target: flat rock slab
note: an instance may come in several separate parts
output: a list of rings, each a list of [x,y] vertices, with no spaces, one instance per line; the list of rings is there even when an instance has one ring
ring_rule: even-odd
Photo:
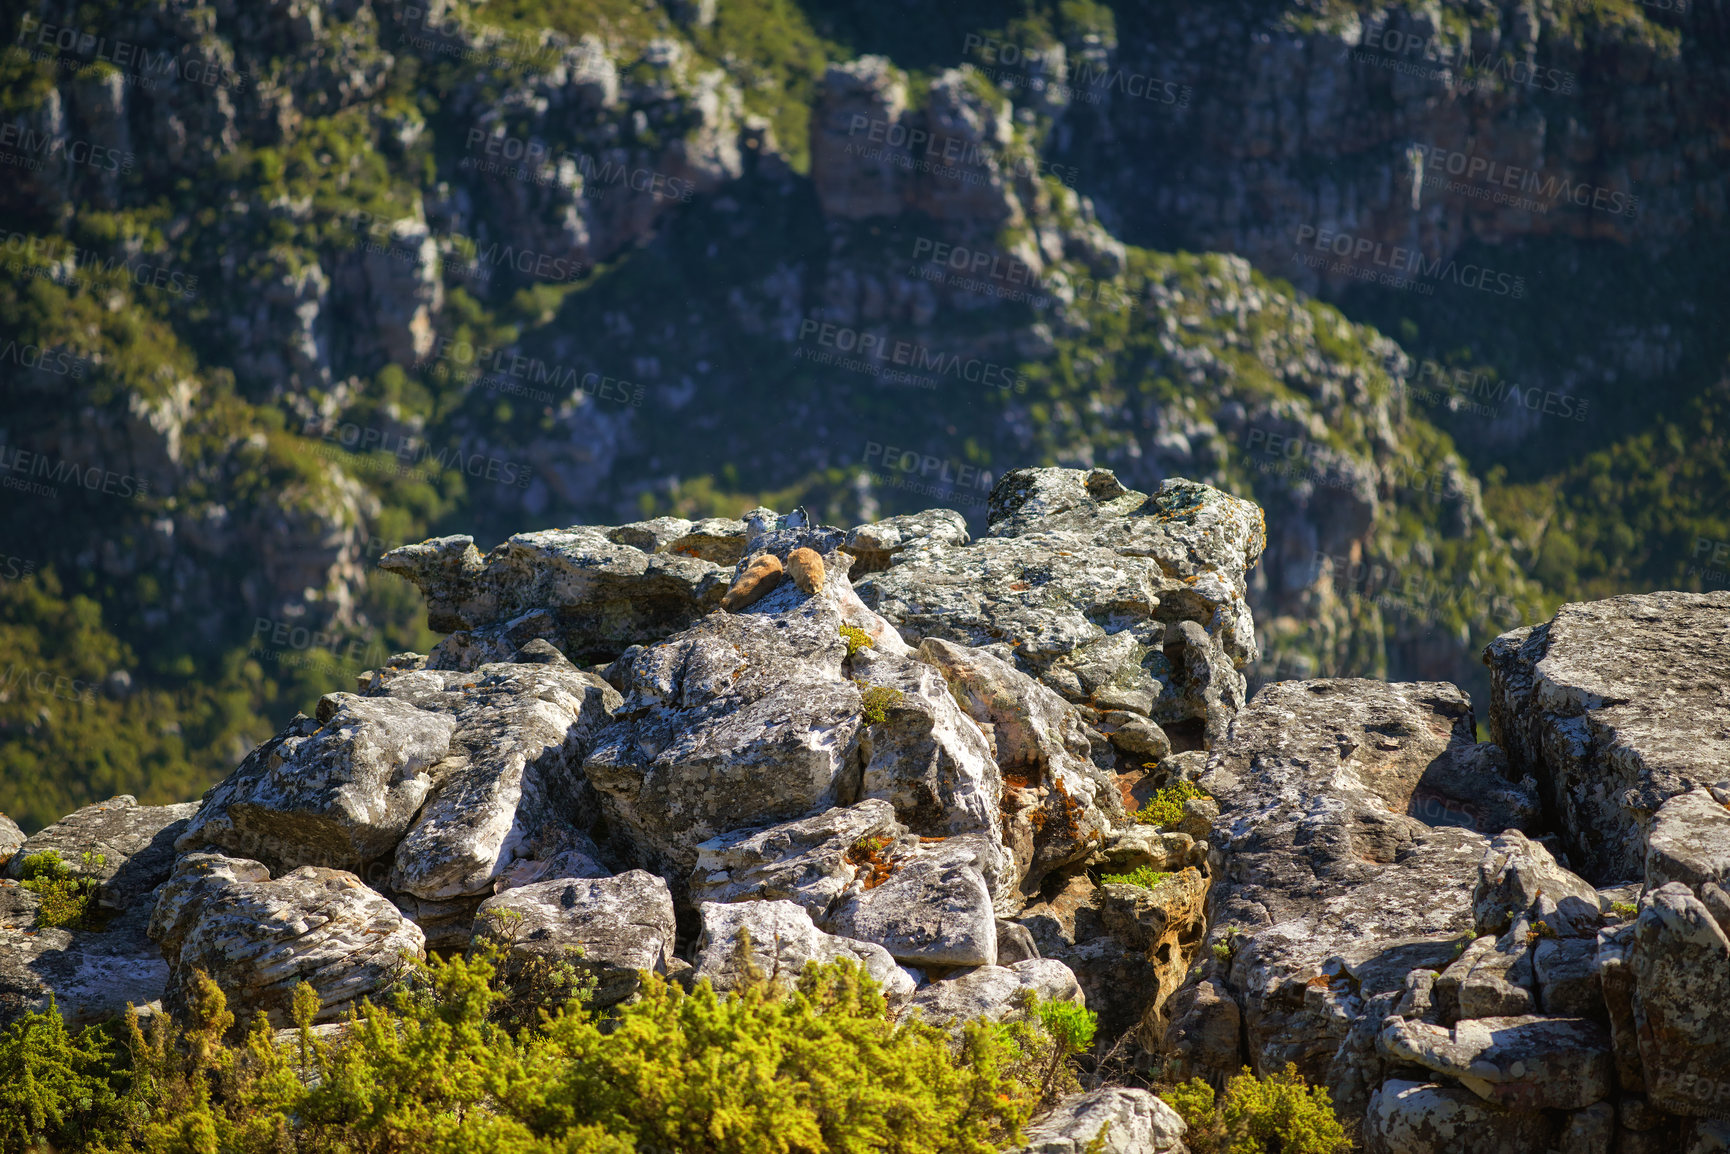
[[[1528,1154],[1549,1149],[1557,1128],[1548,1115],[1538,1111],[1498,1107],[1461,1088],[1390,1078],[1371,1096],[1365,1118],[1362,1137],[1367,1154]]]
[[[933,845],[922,845],[894,863],[888,876],[875,886],[847,895],[821,923],[826,930],[845,937],[881,945],[899,962],[921,966],[975,966],[995,963],[997,956],[996,922],[990,891],[980,862],[995,860],[997,849],[981,838],[956,837]]]
[[[811,961],[822,965],[845,958],[860,966],[878,985],[892,1007],[901,1003],[914,991],[914,979],[880,946],[851,940],[820,931],[801,907],[789,901],[751,901],[735,903],[704,902],[699,910],[702,921],[694,978],[709,981],[719,993],[736,989],[745,981],[746,959],[741,953],[742,936],[750,935],[749,966],[766,979],[778,985],[791,986]]]
[[[121,915],[97,933],[38,927],[36,918],[40,903],[35,894],[10,879],[0,881],[0,1029],[28,1012],[46,1011],[50,998],[69,1025],[78,1028],[123,1016],[129,1003],[143,1008],[161,1000],[169,979],[169,966],[146,932],[149,911],[139,908]]]
[[[1382,1031],[1378,1044],[1390,1057],[1421,1066],[1451,1078],[1496,1105],[1521,1109],[1581,1109],[1606,1098],[1614,1087],[1614,1070],[1608,1031],[1597,1021],[1524,1015],[1520,1017],[1465,1019],[1452,1028],[1394,1018]]]
[[[1085,999],[1073,972],[1060,961],[1048,958],[1037,958],[1017,962],[1009,966],[981,966],[960,975],[922,987],[908,1002],[904,1014],[919,1013],[932,1022],[964,1023],[979,1018],[1001,1020],[1019,1010],[1022,996],[1030,990],[1042,1000],[1061,1000],[1083,1006]]]
[[[627,998],[639,988],[639,971],[668,973],[676,933],[673,900],[665,880],[644,871],[631,871],[614,877],[596,879],[556,878],[516,887],[481,903],[475,917],[475,935],[505,944],[510,954],[520,958],[536,957],[552,962],[573,961],[573,951],[581,950],[581,966],[597,977],[596,1005],[611,1005]]]
[[[791,900],[803,907],[815,919],[821,919],[860,876],[864,855],[853,850],[881,842],[886,850],[907,835],[888,801],[872,798],[850,807],[836,807],[812,817],[765,827],[733,831],[699,844],[689,887],[692,901]]]
[[[123,795],[80,809],[22,842],[6,866],[5,877],[21,878],[26,857],[51,850],[77,873],[99,879],[98,899],[103,908],[128,910],[166,880],[173,868],[175,841],[199,807],[198,802],[165,806],[139,806],[133,796]],[[104,858],[102,865],[83,865],[86,853]]]
[[[1507,749],[1512,766],[1537,778],[1551,817],[1561,825],[1578,869],[1597,884],[1642,877],[1653,814],[1671,797],[1730,777],[1730,602],[1730,590],[1705,593],[1659,592],[1564,605],[1550,622],[1501,635],[1483,651],[1491,673],[1490,727],[1497,743]]]
[[[1145,1090],[1120,1087],[1107,1087],[1063,1099],[1050,1113],[1025,1129],[1023,1144],[1005,1154],[1182,1154],[1185,1148],[1182,1140],[1187,1128],[1181,1117],[1159,1097]]]
[[[1730,807],[1723,802],[1730,799],[1730,791],[1697,788],[1670,798],[1655,813],[1650,830],[1645,867],[1646,886],[1654,889],[1670,882],[1681,882],[1693,887],[1730,880]],[[1730,764],[1722,768],[1730,776]]]

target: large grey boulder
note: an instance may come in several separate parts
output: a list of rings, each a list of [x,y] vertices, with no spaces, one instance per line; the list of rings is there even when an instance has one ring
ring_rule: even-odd
[[[1473,893],[1474,926],[1479,934],[1501,934],[1519,917],[1527,914],[1532,922],[1543,922],[1549,934],[1595,937],[1601,920],[1598,893],[1592,885],[1560,865],[1546,847],[1512,830],[1493,838],[1479,869],[1479,879]]]
[[[641,870],[601,879],[555,878],[514,888],[480,903],[474,922],[475,938],[499,942],[514,961],[574,962],[596,977],[598,984],[593,1001],[599,1006],[611,1005],[632,996],[640,984],[639,972],[669,973],[676,930],[673,900],[665,880]],[[581,961],[574,960],[573,951],[581,951]]]
[[[1145,1090],[1113,1086],[1071,1096],[1061,1101],[1050,1113],[1025,1129],[1022,1144],[1005,1154],[1185,1154],[1183,1139],[1187,1126],[1179,1115],[1159,1097]]]
[[[1638,1048],[1648,1099],[1660,1109],[1677,1114],[1708,1117],[1730,1112],[1730,969],[1730,939],[1705,905],[1681,882],[1670,882],[1648,893],[1643,900],[1628,958],[1634,979],[1632,1009]]]
[[[1682,882],[1695,890],[1710,883],[1721,884],[1730,881],[1730,807],[1725,806],[1730,792],[1722,789],[1697,788],[1670,798],[1653,814],[1645,863],[1645,885],[1654,889],[1670,882]],[[1730,764],[1720,771],[1730,778]]]
[[[1531,1154],[1549,1149],[1556,1132],[1555,1123],[1542,1111],[1499,1107],[1462,1088],[1402,1079],[1389,1079],[1370,1097],[1362,1133],[1366,1154]]]
[[[260,1009],[279,1027],[291,1023],[293,989],[304,980],[321,998],[316,1021],[338,1021],[363,999],[380,997],[398,979],[405,961],[424,956],[424,935],[388,901],[347,872],[306,865],[274,879],[260,862],[195,852],[182,857],[159,896],[149,924],[150,937],[159,944],[171,971],[165,1002],[171,1010],[184,1008],[194,973],[202,971],[215,981],[244,1020]]]
[[[1391,1019],[1381,1032],[1378,1044],[1389,1057],[1443,1074],[1497,1105],[1527,1109],[1582,1109],[1606,1098],[1616,1085],[1608,1032],[1598,1023],[1587,1019],[1525,1016],[1460,1020],[1453,1028],[1398,1018]]]
[[[857,576],[884,570],[917,556],[923,551],[949,546],[965,546],[970,540],[965,518],[953,509],[934,509],[919,513],[896,516],[855,528],[849,531],[841,548],[856,559],[851,572]]]
[[[1642,877],[1652,817],[1668,798],[1723,780],[1730,760],[1730,701],[1720,691],[1730,680],[1730,590],[1706,593],[1659,592],[1564,605],[1550,622],[1502,634],[1483,651],[1491,673],[1490,727],[1496,742],[1507,750],[1514,769],[1538,779],[1548,813],[1559,826],[1578,869],[1596,884]]]
[[[0,813],[0,867],[4,867],[27,839],[21,828],[7,815]]]
[[[0,1029],[28,1012],[44,1012],[51,1001],[70,1026],[79,1027],[121,1017],[129,1004],[144,1008],[159,1003],[169,979],[169,966],[147,934],[148,908],[141,905],[109,921],[99,932],[77,931],[39,925],[40,901],[36,894],[11,879],[0,879]]]
[[[1004,474],[991,494],[988,536],[964,545],[930,540],[885,570],[861,578],[858,591],[865,603],[892,622],[912,645],[932,636],[974,647],[1000,647],[1004,656],[1073,702],[1136,713],[1178,730],[1193,745],[1218,738],[1245,695],[1242,668],[1257,657],[1245,577],[1266,543],[1258,507],[1198,483],[1170,479],[1152,497],[1126,489],[1109,470],[1021,469]]]
[[[1064,1001],[1085,1006],[1085,998],[1073,972],[1062,962],[1048,957],[1019,961],[1007,966],[981,966],[920,988],[903,1009],[903,1015],[917,1014],[937,1024],[952,1023],[957,1025],[980,1018],[1001,1020],[1021,1010],[1022,1000],[1031,993],[1043,1001]]]
[[[147,897],[173,870],[175,841],[199,807],[196,803],[162,806],[139,806],[134,796],[122,795],[81,809],[34,834],[17,847],[4,871],[5,877],[22,878],[25,859],[38,853],[53,852],[78,874],[99,880],[98,903],[105,909],[126,911]]]
[[[773,984],[792,986],[810,961],[823,964],[845,959],[855,963],[878,984],[891,1006],[898,1005],[914,992],[914,979],[880,946],[847,939],[820,931],[802,908],[790,901],[749,901],[734,903],[704,902],[699,909],[702,927],[698,941],[694,979],[708,980],[719,993],[736,989],[745,981],[747,965]],[[748,957],[740,950],[745,936],[750,942]]]
[[[836,807],[812,817],[766,827],[736,830],[697,845],[697,863],[688,882],[691,901],[791,900],[803,907],[815,919],[821,919],[862,874],[873,852],[883,857],[908,836],[888,801],[872,798],[850,807]]]
[[[1179,1057],[1194,1071],[1229,1075],[1244,1063],[1265,1074],[1293,1061],[1312,1082],[1328,1085],[1345,1112],[1361,1110],[1384,1071],[1373,1041],[1412,971],[1448,967],[1473,931],[1473,891],[1488,844],[1480,834],[1452,823],[1430,826],[1411,814],[1413,796],[1438,762],[1475,752],[1471,703],[1449,684],[1331,680],[1269,684],[1233,721],[1228,738],[1211,753],[1200,784],[1220,805],[1212,842],[1216,865],[1208,940],[1227,960],[1204,952],[1196,983],[1214,983],[1230,995],[1231,1011],[1216,997],[1179,997],[1170,1035]],[[1205,1019],[1240,1015],[1247,1051],[1220,1063],[1224,1027]]]
[[[973,966],[994,964],[997,959],[996,918],[983,866],[996,860],[998,849],[981,837],[952,837],[934,845],[919,845],[892,861],[888,876],[869,888],[855,886],[820,923],[824,929],[841,936],[882,946],[899,962],[921,966]]]

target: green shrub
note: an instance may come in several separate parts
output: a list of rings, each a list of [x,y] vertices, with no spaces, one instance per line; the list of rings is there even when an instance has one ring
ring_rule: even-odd
[[[903,697],[902,692],[892,687],[880,686],[870,686],[862,689],[863,716],[866,722],[872,724],[882,723],[886,720],[887,710],[900,702]]]
[[[1151,889],[1173,875],[1169,872],[1155,870],[1151,867],[1145,865],[1127,873],[1101,875],[1101,884],[1129,884]]]
[[[1182,819],[1184,803],[1190,800],[1211,800],[1210,796],[1193,783],[1181,782],[1177,785],[1157,791],[1134,816],[1137,822],[1163,828],[1174,826]]]
[[[868,634],[861,628],[841,624],[838,628],[839,635],[844,639],[846,646],[846,655],[850,658],[862,649],[874,647],[874,643]]]
[[[1638,915],[1638,906],[1632,903],[1622,902],[1613,902],[1611,906],[1611,912],[1621,918],[1631,918]]]
[[[98,882],[91,874],[103,867],[106,856],[85,851],[80,858],[80,872],[75,873],[53,849],[26,856],[23,863],[21,884],[37,894],[41,902],[36,925],[45,928],[58,927],[76,929],[89,928],[96,917]]]
[[[1195,1078],[1160,1095],[1183,1118],[1189,1127],[1185,1140],[1193,1154],[1337,1154],[1351,1147],[1344,1128],[1334,1113],[1330,1093],[1323,1087],[1310,1087],[1291,1063],[1282,1072],[1258,1079],[1246,1069],[1228,1082],[1222,1097],[1203,1081]]]

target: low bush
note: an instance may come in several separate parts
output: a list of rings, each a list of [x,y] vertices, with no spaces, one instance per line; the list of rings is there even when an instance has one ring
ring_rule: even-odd
[[[1157,791],[1134,816],[1137,822],[1163,828],[1174,826],[1182,819],[1184,804],[1190,800],[1211,800],[1210,796],[1192,782],[1181,782],[1176,785]]]
[[[1339,1154],[1352,1146],[1334,1111],[1328,1089],[1309,1086],[1292,1063],[1284,1071],[1259,1079],[1247,1070],[1229,1080],[1222,1095],[1197,1077],[1160,1094],[1184,1120],[1189,1127],[1184,1139],[1192,1154]]]
[[[91,929],[97,915],[98,880],[92,875],[106,864],[106,856],[89,852],[82,853],[77,871],[64,862],[54,849],[26,856],[22,866],[22,885],[37,894],[40,904],[36,923],[40,928]]]
[[[1151,889],[1173,875],[1169,872],[1156,870],[1145,865],[1127,873],[1109,874],[1102,875],[1100,881],[1105,884],[1129,884]]]

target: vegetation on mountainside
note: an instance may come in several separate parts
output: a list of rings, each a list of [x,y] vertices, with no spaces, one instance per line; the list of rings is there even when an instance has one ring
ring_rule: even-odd
[[[22,864],[22,886],[36,894],[40,902],[35,923],[42,928],[88,929],[96,914],[98,883],[93,874],[105,865],[105,856],[87,851],[81,855],[76,869],[63,861],[56,850],[48,850],[26,856]]]
[[[1150,866],[1144,865],[1126,873],[1109,873],[1101,875],[1100,880],[1101,884],[1123,884],[1139,886],[1150,890],[1173,875],[1168,871],[1159,871]]]
[[[1212,800],[1211,796],[1193,782],[1183,781],[1175,785],[1157,790],[1140,809],[1132,815],[1135,822],[1153,825],[1162,829],[1172,827],[1182,820],[1185,802],[1192,800]]]
[[[1284,1071],[1259,1079],[1246,1069],[1229,1081],[1221,1095],[1200,1078],[1192,1079],[1160,1095],[1181,1115],[1189,1128],[1183,1138],[1192,1154],[1336,1154],[1351,1149],[1351,1143],[1333,1109],[1331,1095],[1325,1087],[1309,1087],[1292,1063]]]

